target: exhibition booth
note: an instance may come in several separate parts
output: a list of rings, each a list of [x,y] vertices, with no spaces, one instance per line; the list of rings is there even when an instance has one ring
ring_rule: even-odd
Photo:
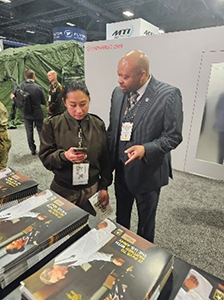
[[[223,92],[222,87],[222,81],[224,70],[224,43],[220,37],[224,32],[224,26],[187,31],[162,34],[158,34],[158,28],[145,28],[142,21],[138,20],[137,26],[139,34],[133,35],[134,29],[131,27],[107,28],[107,40],[94,42],[85,42],[84,48],[85,56],[84,62],[85,80],[91,95],[90,112],[99,115],[108,127],[109,123],[110,101],[113,90],[118,84],[117,65],[120,58],[129,51],[137,49],[142,51],[148,56],[150,63],[150,72],[157,79],[175,86],[181,90],[183,101],[184,122],[183,127],[183,142],[172,153],[172,165],[174,169],[216,179],[224,180],[224,170],[223,163],[218,160],[220,152],[218,122],[217,116],[220,111],[220,96]],[[173,300],[191,268],[197,268],[175,257],[171,276],[164,281],[164,285],[152,299],[149,295],[148,299]],[[2,296],[7,297],[15,289],[15,296],[19,294],[18,286],[20,282],[37,270],[67,247],[70,243],[67,243],[57,249],[31,269],[27,271],[3,291]],[[223,281],[199,269],[198,270],[210,283],[213,294],[218,281],[223,288]],[[89,223],[90,228],[83,228],[81,233],[71,239],[73,243],[87,233],[91,227]],[[80,66],[82,70],[82,61]]]
[[[172,152],[173,166],[174,169],[217,179],[224,180],[224,171],[223,164],[218,162],[219,145],[218,142],[218,133],[215,128],[216,120],[216,106],[220,94],[223,90],[222,77],[223,79],[224,44],[221,38],[224,32],[224,26],[186,31],[128,38],[120,38],[102,41],[90,42],[85,42],[85,75],[86,83],[91,93],[91,111],[101,116],[108,126],[111,94],[114,88],[118,85],[117,64],[122,55],[134,49],[141,50],[148,55],[150,63],[150,71],[154,77],[177,87],[181,90],[183,99],[184,122],[183,127],[183,142]]]

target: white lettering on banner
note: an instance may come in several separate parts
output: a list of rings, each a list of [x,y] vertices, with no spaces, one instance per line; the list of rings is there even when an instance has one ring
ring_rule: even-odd
[[[53,33],[54,38],[55,37],[58,37],[62,35],[64,33],[62,32],[57,32]]]
[[[86,40],[86,36],[83,34],[74,32],[74,37],[76,37],[82,40]]]
[[[108,50],[119,49],[123,48],[123,44],[116,44],[114,45],[110,45],[94,46],[87,46],[86,50],[88,51],[86,52],[89,52],[101,50]]]

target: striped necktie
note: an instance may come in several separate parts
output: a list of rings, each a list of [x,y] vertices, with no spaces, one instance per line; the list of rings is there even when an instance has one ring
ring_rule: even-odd
[[[139,96],[138,92],[130,92],[129,96],[128,100],[129,98],[129,110],[131,110],[133,108],[137,101],[137,97]]]

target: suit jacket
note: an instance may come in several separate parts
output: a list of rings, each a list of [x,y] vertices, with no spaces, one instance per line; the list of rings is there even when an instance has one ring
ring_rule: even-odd
[[[24,86],[24,90],[28,92],[30,95],[32,105],[33,109],[33,113],[31,114],[26,114],[25,113],[24,118],[33,120],[38,119],[43,119],[44,115],[43,116],[43,111],[41,107],[41,105],[46,105],[46,102],[44,92],[42,87],[34,82],[30,80],[26,80],[22,85]]]
[[[130,141],[126,142],[126,149],[134,145],[144,145],[145,149],[145,156],[140,160],[134,161],[124,167],[126,181],[129,189],[133,194],[136,194],[153,191],[167,184],[168,184],[169,175],[172,179],[171,160],[170,151],[178,146],[182,140],[182,125],[183,121],[182,102],[181,94],[179,89],[168,84],[158,81],[152,76],[144,94],[140,100],[140,105],[137,110],[133,123],[132,135]],[[116,87],[112,94],[110,116],[110,123],[108,129],[108,136],[112,155],[113,165],[115,169],[117,162],[116,156],[120,137],[121,115],[123,103],[127,100],[128,95],[123,93],[119,87]]]

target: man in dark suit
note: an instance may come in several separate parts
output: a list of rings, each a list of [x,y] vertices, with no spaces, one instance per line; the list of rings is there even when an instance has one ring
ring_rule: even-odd
[[[39,85],[35,83],[35,73],[33,70],[29,69],[25,71],[25,78],[26,78],[25,82],[21,83],[20,86],[22,89],[29,93],[31,102],[32,112],[25,114],[22,115],[24,121],[27,137],[28,144],[32,155],[36,155],[36,147],[34,139],[34,127],[35,125],[38,132],[39,136],[39,138],[42,129],[43,123],[43,117],[44,119],[43,111],[41,107],[41,105],[46,105],[46,102],[43,90],[43,88]],[[12,99],[17,96],[16,95],[16,91],[15,90],[15,94],[11,94],[11,99]]]
[[[112,95],[110,115],[110,123],[108,129],[108,134],[112,156],[113,164],[115,171],[115,190],[117,205],[117,222],[129,229],[130,225],[131,212],[134,200],[136,199],[139,220],[137,233],[149,241],[153,242],[154,236],[156,211],[161,187],[168,184],[168,179],[172,176],[170,151],[178,146],[182,140],[182,124],[183,120],[182,105],[182,100],[180,90],[168,84],[156,80],[149,72],[149,62],[147,57],[143,52],[135,50],[128,53],[119,60],[118,67],[118,80],[120,87],[115,88]]]

